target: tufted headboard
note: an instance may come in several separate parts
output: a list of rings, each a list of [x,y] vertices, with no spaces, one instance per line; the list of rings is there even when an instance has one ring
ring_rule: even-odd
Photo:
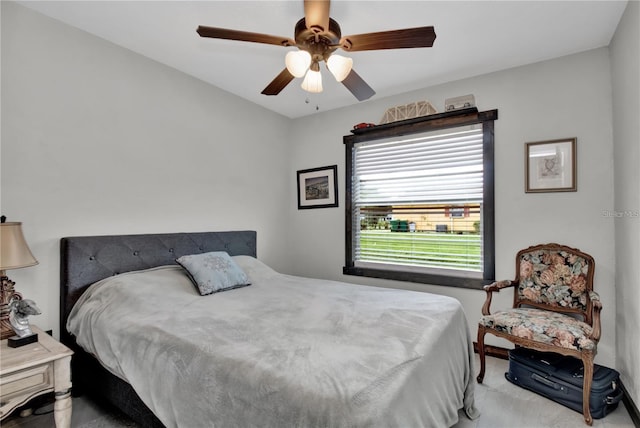
[[[256,257],[256,231],[226,231],[224,232],[207,232],[127,235],[67,237],[61,239],[60,248],[61,253],[60,284],[60,338],[64,344],[72,344],[73,340],[66,330],[66,321],[71,310],[78,299],[91,284],[102,279],[120,273],[176,263],[175,259],[183,255],[217,251],[225,251],[232,255],[248,255]]]

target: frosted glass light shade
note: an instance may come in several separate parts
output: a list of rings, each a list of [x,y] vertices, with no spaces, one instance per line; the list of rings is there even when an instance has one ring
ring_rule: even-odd
[[[314,71],[310,69],[307,73],[301,85],[302,89],[309,92],[314,93],[319,93],[323,91],[322,84],[322,79],[320,71]]]
[[[288,71],[295,77],[300,77],[304,76],[311,63],[311,56],[307,51],[299,50],[295,51],[288,52],[285,58],[285,64]]]
[[[334,54],[329,57],[327,61],[327,67],[334,76],[338,82],[342,82],[347,76],[350,72],[352,68],[353,64],[353,60],[350,58]]]

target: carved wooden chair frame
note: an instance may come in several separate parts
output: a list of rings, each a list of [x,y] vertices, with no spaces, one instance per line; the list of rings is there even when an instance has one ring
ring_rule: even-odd
[[[579,315],[583,317],[583,321],[592,327],[592,332],[588,338],[594,342],[595,346],[591,349],[572,349],[517,336],[479,324],[477,341],[481,367],[477,379],[478,383],[482,383],[485,372],[485,354],[484,337],[487,332],[510,341],[518,346],[545,352],[553,352],[574,357],[582,360],[584,366],[583,403],[583,414],[586,424],[592,425],[593,420],[590,412],[589,401],[593,376],[594,358],[597,351],[597,344],[601,336],[600,314],[602,307],[598,294],[593,291],[593,283],[595,263],[591,256],[577,249],[554,243],[533,246],[519,251],[516,257],[516,276],[514,280],[498,281],[484,287],[487,295],[482,310],[483,316],[491,315],[490,308],[493,293],[509,287],[514,287],[514,299],[513,308],[529,307],[572,315]],[[585,291],[587,297],[584,311],[577,308],[566,308],[558,305],[541,303],[522,298],[519,294],[518,289],[520,282],[520,271],[522,255],[540,250],[555,252],[565,252],[582,258],[588,263]]]

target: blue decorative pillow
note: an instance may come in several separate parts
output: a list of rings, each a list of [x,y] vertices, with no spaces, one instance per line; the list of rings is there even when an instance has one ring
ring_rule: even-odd
[[[186,255],[176,259],[176,262],[184,268],[190,278],[196,286],[201,295],[205,295],[250,285],[249,279],[245,272],[240,268],[226,252],[211,252],[199,254]]]

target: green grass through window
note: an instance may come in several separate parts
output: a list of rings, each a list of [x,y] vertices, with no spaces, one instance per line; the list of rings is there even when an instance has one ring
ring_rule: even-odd
[[[367,262],[378,262],[417,266],[482,271],[481,260],[481,234],[461,234],[426,232],[392,232],[388,230],[360,230],[360,247],[355,260]]]

